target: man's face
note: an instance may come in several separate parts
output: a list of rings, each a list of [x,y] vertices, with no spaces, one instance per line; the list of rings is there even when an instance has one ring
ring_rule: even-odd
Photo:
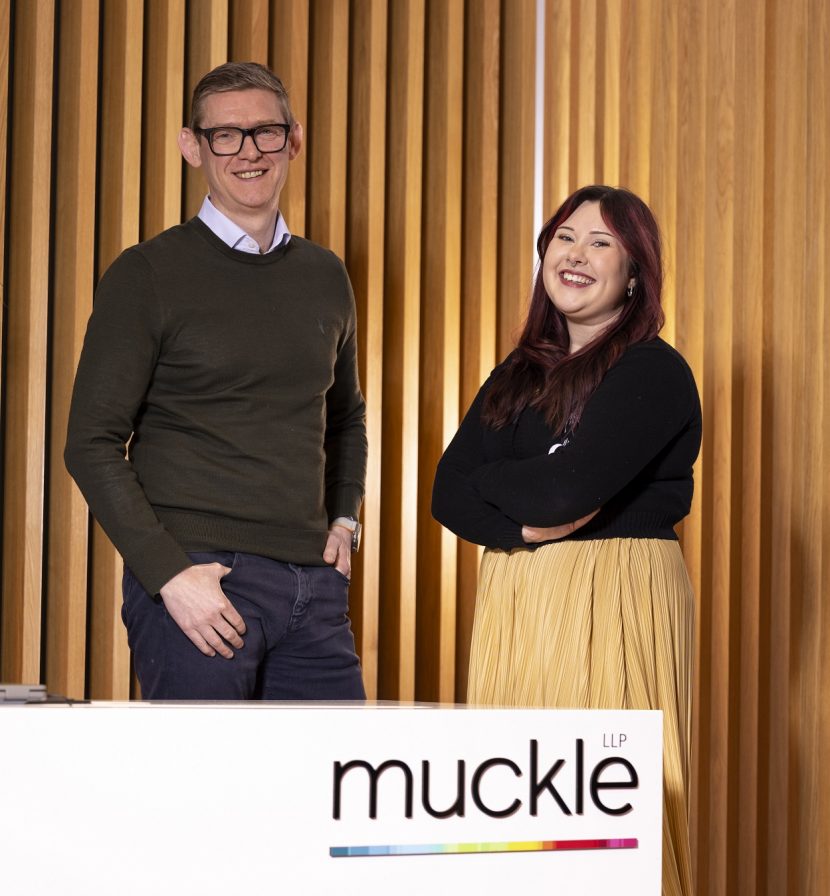
[[[183,129],[179,137],[179,145],[185,159],[195,167],[201,167],[208,183],[212,203],[229,218],[242,226],[253,214],[268,213],[276,216],[279,206],[279,198],[288,170],[289,161],[296,157],[302,143],[302,127],[295,123],[283,150],[272,153],[261,153],[250,136],[246,137],[239,152],[232,156],[215,156],[211,150],[206,137],[195,134],[188,128]],[[211,94],[204,99],[200,127],[206,129],[221,126],[248,128],[271,123],[287,123],[286,115],[278,96],[261,88]]]

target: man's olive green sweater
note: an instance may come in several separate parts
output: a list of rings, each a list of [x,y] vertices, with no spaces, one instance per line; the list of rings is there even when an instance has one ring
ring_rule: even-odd
[[[152,594],[190,562],[185,551],[224,550],[242,551],[302,565],[321,565],[329,521],[339,516],[356,516],[362,499],[366,464],[365,406],[358,383],[354,300],[345,268],[334,254],[298,236],[268,255],[252,255],[229,248],[196,218],[124,252],[107,271],[98,287],[75,383],[64,459],[92,511],[143,586]]]

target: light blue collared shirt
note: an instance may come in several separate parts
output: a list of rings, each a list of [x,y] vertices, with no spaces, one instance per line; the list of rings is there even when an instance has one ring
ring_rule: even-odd
[[[254,254],[261,254],[259,244],[240,227],[215,207],[207,195],[198,213],[198,218],[220,239],[230,247],[237,250]],[[291,236],[281,212],[278,213],[273,240],[267,252],[270,252],[281,246],[287,244]]]

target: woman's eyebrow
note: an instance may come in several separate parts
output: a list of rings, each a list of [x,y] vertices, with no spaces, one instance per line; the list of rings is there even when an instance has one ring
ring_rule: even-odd
[[[609,237],[614,238],[614,234],[605,231],[599,230],[592,230],[588,232],[591,234],[601,234]],[[562,225],[558,226],[557,230],[565,229],[574,232],[574,228],[568,225]]]

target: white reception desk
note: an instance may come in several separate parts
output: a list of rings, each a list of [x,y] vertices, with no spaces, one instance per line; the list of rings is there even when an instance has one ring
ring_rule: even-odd
[[[94,704],[0,706],[0,850],[4,895],[16,896],[131,896],[235,894],[457,894],[660,895],[663,714],[658,712],[467,709],[388,705],[204,704]]]

